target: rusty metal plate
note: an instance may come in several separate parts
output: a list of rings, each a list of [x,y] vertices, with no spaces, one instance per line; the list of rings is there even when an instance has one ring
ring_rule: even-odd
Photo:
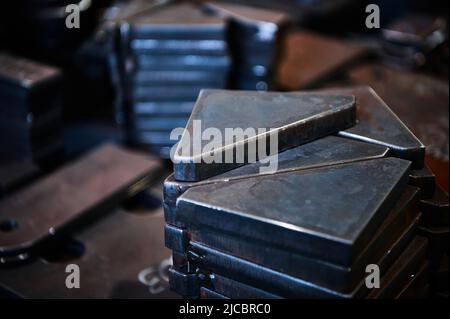
[[[324,80],[328,80],[337,73],[345,69],[351,63],[361,58],[366,54],[367,50],[362,47],[353,45],[331,38],[307,32],[306,31],[288,33],[285,38],[283,53],[280,59],[280,64],[277,76],[278,85],[282,88],[288,90],[298,90],[312,87]]]
[[[419,73],[395,70],[378,64],[367,64],[350,71],[349,75],[353,83],[360,85],[370,85],[377,93],[406,125],[423,143],[427,148],[427,153],[438,159],[448,162],[449,156],[449,110],[448,106],[449,94],[449,87],[447,82]]]
[[[324,90],[324,94],[353,94],[357,102],[357,113],[358,123],[351,128],[344,131],[339,132],[338,136],[350,138],[366,142],[385,146],[390,148],[390,152],[394,156],[412,161],[414,170],[424,167],[425,147],[420,141],[395,114],[377,94],[374,90],[369,87],[361,86],[347,88]]]
[[[406,186],[410,162],[394,158],[387,158],[286,173],[195,187],[186,191],[177,201],[177,214],[187,226],[192,225],[208,227],[229,233],[241,238],[249,238],[270,245],[276,245],[300,254],[344,265],[351,263],[357,257],[400,196]]]
[[[355,121],[355,114],[356,110],[353,95],[324,95],[301,93],[262,92],[217,90],[202,90],[199,96],[183,135],[174,154],[174,175],[176,180],[183,181],[197,181],[205,179],[243,165],[245,163],[236,163],[236,151],[239,146],[247,147],[251,141],[269,143],[266,138],[271,134],[278,134],[278,152],[293,147],[309,142],[352,126]],[[221,157],[222,163],[205,163],[204,157],[211,156],[211,152],[202,150],[211,140],[195,141],[195,144],[200,144],[199,151],[194,146],[194,139],[199,139],[194,133],[194,123],[201,124],[200,132],[210,127],[221,133],[221,146],[214,149],[214,157]],[[237,141],[235,136],[229,136],[225,130],[239,128],[243,130],[251,129],[255,130],[255,136],[244,136]],[[225,163],[225,150],[233,150],[233,163]],[[243,156],[243,161],[248,163],[249,155],[248,149]],[[266,133],[261,133],[259,129],[264,129]]]
[[[158,174],[160,165],[158,161],[149,157],[128,151],[112,145],[105,145],[42,179],[0,202],[0,220],[4,223],[11,223],[15,226],[7,232],[0,232],[0,254],[2,263],[15,260],[20,260],[40,249],[53,238],[62,235],[67,231],[75,228],[99,215],[103,214],[126,198],[135,194],[149,185]]]
[[[46,252],[45,256],[28,263],[10,268],[0,268],[0,296],[3,288],[15,296],[27,298],[137,298],[179,298],[179,296],[169,290],[167,271],[170,264],[170,251],[164,248],[163,235],[163,227],[164,223],[162,209],[152,211],[132,211],[116,210],[94,224],[69,238],[64,238],[60,251],[54,251]],[[68,274],[65,270],[67,265],[73,263],[77,264],[80,268],[81,278],[79,289],[67,289],[65,282]],[[72,254],[73,247],[82,246],[80,255]]]

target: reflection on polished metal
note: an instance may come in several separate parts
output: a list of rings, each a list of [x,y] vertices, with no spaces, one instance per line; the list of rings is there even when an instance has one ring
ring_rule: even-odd
[[[12,232],[0,232],[0,256],[4,257],[2,261],[12,260],[21,254],[34,254],[50,243],[52,239],[63,235],[69,230],[75,229],[91,219],[104,214],[123,200],[147,187],[155,177],[160,166],[158,161],[143,155],[127,151],[112,145],[105,145],[61,169],[3,200],[0,204],[0,220],[13,220],[20,226]]]
[[[174,155],[174,175],[176,180],[183,181],[198,181],[211,177],[240,166],[245,163],[224,163],[225,150],[234,150],[232,155],[236,158],[235,152],[239,144],[247,146],[250,141],[258,141],[268,143],[267,138],[269,134],[278,135],[278,150],[271,150],[277,152],[309,142],[352,126],[355,121],[355,102],[352,95],[329,95],[297,93],[263,92],[215,90],[202,90],[199,96],[186,128],[187,134],[183,134]],[[222,163],[204,163],[203,158],[209,154],[202,151],[203,147],[210,141],[195,141],[194,121],[200,121],[201,129],[214,128],[222,133],[222,147],[214,149],[214,155],[222,158]],[[227,138],[226,129],[240,129],[245,130],[249,128],[254,130],[263,129],[267,131],[251,138],[247,136],[237,142],[233,136]],[[196,142],[200,144],[200,150],[193,149]],[[244,160],[253,155],[247,152],[244,156]],[[184,152],[191,154],[186,156]]]
[[[343,265],[351,264],[369,240],[400,196],[406,186],[410,162],[393,158],[387,158],[360,162],[252,178],[196,187],[188,190],[177,200],[177,214],[181,221],[189,225],[203,226],[221,230],[235,235],[253,239],[263,243],[277,245],[293,252]],[[280,202],[287,203],[280,208]]]

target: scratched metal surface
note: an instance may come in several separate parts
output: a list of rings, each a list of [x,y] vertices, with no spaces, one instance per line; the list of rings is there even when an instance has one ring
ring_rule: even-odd
[[[202,225],[229,232],[238,236],[244,236],[289,249],[305,255],[340,264],[345,264],[353,261],[359,251],[368,241],[394,204],[406,186],[410,162],[393,158],[387,158],[360,162],[266,176],[196,187],[188,190],[177,201],[177,214],[182,222],[187,224]]]
[[[222,134],[222,147],[215,150],[214,154],[224,155],[225,147],[236,149],[237,143],[233,141],[233,137],[226,137],[225,128],[255,128],[264,128],[271,134],[278,131],[278,149],[282,150],[303,144],[338,131],[354,124],[355,118],[355,108],[353,96],[343,95],[331,95],[323,96],[315,94],[242,91],[207,90],[202,90],[198,98],[186,128],[189,135],[193,137],[193,120],[201,120],[202,130],[209,128],[217,128]],[[185,181],[197,181],[217,175],[231,169],[243,165],[238,163],[227,164],[219,163],[206,164],[201,159],[199,164],[194,162],[208,154],[192,150],[194,140],[185,133],[179,143],[174,159],[181,162],[174,164],[174,172],[176,180]],[[191,149],[191,155],[186,157],[180,153],[183,148]],[[246,137],[239,142],[247,145],[250,138]],[[257,140],[261,139],[262,134],[254,136]],[[202,149],[208,141],[201,141]]]
[[[328,94],[353,94],[357,102],[357,113],[358,123],[354,126],[346,130],[339,132],[338,136],[350,138],[389,147],[393,156],[409,160],[413,162],[413,167],[418,169],[424,166],[425,147],[420,141],[395,114],[377,94],[373,89],[365,86],[357,86],[348,88],[325,90],[321,92]]]
[[[155,177],[160,167],[159,161],[148,156],[128,151],[112,145],[105,145],[83,157],[0,202],[0,219],[4,222],[14,221],[17,226],[9,231],[0,233],[0,248],[1,262],[8,262],[8,259],[20,260],[31,254],[47,241],[53,237],[61,235],[67,230],[108,211],[110,207],[116,205],[122,200],[136,193],[149,185]]]
[[[127,211],[119,209],[113,212],[100,221],[76,234],[71,238],[77,243],[83,245],[85,253],[80,256],[68,256],[73,259],[57,259],[49,261],[41,258],[20,266],[12,268],[0,268],[0,296],[2,288],[11,291],[15,294],[27,298],[180,298],[176,293],[169,291],[165,264],[169,263],[170,251],[164,247],[163,228],[164,221],[161,208],[154,211]],[[66,289],[65,282],[67,275],[65,268],[68,263],[76,263],[80,269],[80,289]]]
[[[387,153],[387,148],[385,147],[342,138],[334,136],[328,136],[321,139],[290,149],[278,154],[278,164],[276,173],[332,165],[341,164],[349,162],[379,158],[384,157]],[[184,182],[176,181],[173,175],[169,176],[164,183],[165,199],[165,203],[175,208],[176,199],[185,191],[189,188],[205,184],[220,182],[226,182],[232,180],[260,175],[264,175],[268,173],[260,172],[260,168],[267,165],[260,162],[256,162],[242,166],[230,171],[206,179],[198,182]]]

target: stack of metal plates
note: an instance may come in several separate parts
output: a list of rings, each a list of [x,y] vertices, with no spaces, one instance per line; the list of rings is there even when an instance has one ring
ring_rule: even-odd
[[[426,297],[430,291],[429,270],[439,263],[435,276],[445,274],[444,244],[425,231],[423,221],[433,219],[443,228],[442,219],[448,218],[448,199],[443,194],[442,204],[431,203],[432,209],[424,210],[425,199],[435,193],[435,178],[424,166],[424,147],[371,88],[353,87],[348,89],[298,93],[214,91],[202,92],[185,131],[191,132],[192,121],[201,119],[203,127],[214,127],[221,131],[228,127],[268,127],[279,136],[276,171],[268,172],[260,169],[268,164],[263,161],[234,165],[197,162],[198,153],[182,157],[175,153],[175,171],[164,183],[164,198],[166,246],[172,250],[174,264],[169,273],[171,288],[187,298],[383,298]],[[236,141],[225,140],[224,149],[236,147]],[[181,139],[178,148],[190,146]],[[214,152],[221,154],[222,149],[216,148]],[[245,139],[240,144],[250,143]]]
[[[179,4],[155,5],[153,9],[133,16],[121,23],[120,29],[121,53],[121,63],[125,63],[122,84],[124,88],[121,119],[126,127],[126,138],[129,143],[157,152],[164,157],[168,157],[170,148],[177,141],[169,136],[174,128],[185,126],[199,91],[203,88],[227,88],[230,59],[228,55],[228,45],[226,39],[226,24],[224,19],[214,16],[195,4],[182,3]]]
[[[109,212],[126,199],[146,189],[158,175],[161,167],[158,161],[145,155],[124,150],[113,145],[104,145],[75,161],[7,197],[0,202],[0,265],[9,265],[31,260],[43,252],[51,250],[56,240],[67,235]]]
[[[61,116],[62,111],[61,82],[61,72],[55,68],[0,52],[0,158],[5,162],[24,160],[31,160],[41,165],[45,164],[62,150]]]
[[[265,91],[271,88],[280,53],[283,31],[287,25],[288,21],[287,15],[281,12],[272,10],[241,5],[217,2],[206,2],[205,7],[220,16],[229,19],[229,33],[228,37],[230,46],[230,50],[233,58],[233,67],[230,84],[232,89]]]

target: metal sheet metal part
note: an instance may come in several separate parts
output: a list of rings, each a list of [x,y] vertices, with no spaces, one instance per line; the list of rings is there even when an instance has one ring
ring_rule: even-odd
[[[397,240],[416,227],[419,214],[417,206],[418,198],[418,190],[410,187],[404,194],[363,250],[351,265],[344,267],[304,256],[272,246],[259,243],[248,239],[238,238],[219,231],[203,228],[192,227],[180,234],[178,238],[166,237],[166,246],[175,251],[187,250],[186,240],[190,240],[251,262],[324,287],[341,292],[352,292],[365,276],[366,265],[376,263],[385,255],[394,250],[397,244]]]
[[[417,236],[414,240],[393,265],[381,279],[379,289],[373,289],[367,297],[371,299],[377,299],[394,298],[408,283],[411,277],[419,272],[426,260],[426,250],[428,242],[425,238]]]
[[[322,96],[314,94],[213,90],[202,90],[199,96],[184,133],[178,145],[174,158],[174,177],[180,181],[198,181],[214,176],[242,165],[253,156],[257,159],[256,154],[249,154],[248,150],[243,152],[243,163],[236,163],[236,152],[240,146],[248,149],[249,143],[269,143],[269,137],[276,134],[278,138],[278,152],[293,147],[309,142],[352,126],[355,121],[355,106],[353,96],[343,95],[332,95]],[[204,141],[200,136],[206,128],[212,128],[221,133],[221,147],[214,148],[213,155],[221,158],[222,163],[205,163],[204,158],[211,156],[211,152],[202,150],[211,140]],[[237,137],[233,134],[226,134],[226,129],[230,130],[239,129],[243,130],[252,129],[256,135]],[[226,149],[233,157],[232,163],[224,163]],[[194,130],[194,123],[201,125],[199,129]],[[192,147],[199,143],[199,150]],[[261,135],[261,129],[266,130]]]
[[[427,153],[437,158],[448,162],[449,156],[449,111],[447,102],[449,98],[449,87],[447,82],[416,72],[399,71],[377,64],[367,64],[350,71],[349,75],[352,82],[359,85],[367,85],[371,86],[405,124],[423,143],[427,148]]]
[[[358,123],[351,128],[344,131],[339,132],[338,136],[350,138],[389,147],[393,156],[409,160],[413,162],[413,169],[421,169],[424,165],[425,147],[417,138],[394,113],[377,94],[374,90],[368,87],[361,86],[340,89],[324,90],[324,94],[353,94],[357,102],[357,111]]]
[[[223,72],[228,72],[230,65],[230,58],[226,56],[210,56],[194,55],[172,56],[165,56],[157,57],[142,55],[135,55],[134,60],[137,70],[154,71],[200,71]]]
[[[195,103],[194,101],[188,101],[186,102],[147,102],[137,103],[131,107],[132,109],[131,111],[132,115],[153,115],[164,116],[185,115],[187,120],[192,110]]]
[[[30,262],[16,267],[0,268],[0,296],[3,296],[4,290],[9,291],[14,297],[29,298],[119,298],[123,299],[134,298],[180,298],[177,294],[170,292],[167,275],[170,264],[170,252],[164,248],[163,235],[163,228],[164,222],[161,210],[127,211],[119,209],[112,212],[106,217],[72,235],[61,239],[61,244],[58,248],[47,251],[40,257]],[[81,268],[81,284],[79,289],[68,289],[64,283],[67,276],[66,267],[68,263],[75,263]]]
[[[0,57],[0,81],[2,84],[1,88],[3,88],[3,83],[7,83],[17,88],[20,88],[24,90],[32,90],[37,88],[40,86],[44,86],[53,81],[59,80],[61,77],[61,73],[59,69],[35,62],[23,58],[15,57],[1,52]]]
[[[225,40],[226,25],[223,19],[208,13],[199,6],[191,3],[178,3],[160,7],[145,15],[137,16],[127,20],[133,27],[132,37],[136,39],[164,39],[193,40],[216,39]]]
[[[165,85],[165,86],[190,85],[201,85],[219,87],[224,87],[226,83],[226,72],[196,71],[190,71],[179,70],[175,71],[137,71],[133,80],[133,85],[140,85],[144,86],[147,85],[160,86]]]
[[[231,299],[227,297],[213,291],[209,289],[204,287],[200,287],[200,298],[203,299]]]
[[[188,190],[177,200],[177,214],[186,225],[195,225],[204,226],[263,242],[269,245],[273,244],[308,256],[344,265],[351,264],[376,230],[405,189],[410,162],[393,158],[366,161],[274,175],[250,178],[230,182],[196,187]],[[322,194],[328,194],[325,201]],[[280,207],[280,202],[286,204]]]
[[[434,174],[430,170],[426,165],[424,168],[417,170],[413,170],[410,172],[409,183],[414,186],[419,187],[421,191],[421,199],[428,199],[432,197],[435,191],[436,187],[436,179]]]
[[[160,165],[158,161],[147,156],[124,150],[112,145],[105,145],[74,162],[0,202],[0,219],[5,222],[13,221],[17,226],[9,231],[0,233],[0,254],[2,263],[19,260],[33,254],[44,246],[53,238],[59,237],[69,230],[77,227],[90,220],[103,214],[126,198],[149,186],[157,176]]]
[[[449,230],[448,225],[447,227],[431,228],[419,227],[419,234],[429,240],[427,255],[430,265],[431,269],[436,269],[441,263],[445,255],[448,255],[449,249]]]
[[[367,51],[365,48],[345,43],[335,39],[302,31],[289,33],[285,36],[284,53],[280,59],[281,62],[279,67],[277,76],[278,84],[281,88],[289,90],[296,90],[310,88],[329,78],[345,68],[351,63],[363,57]]]
[[[198,278],[196,274],[185,274],[177,271],[172,268],[169,271],[169,281],[171,290],[172,290],[179,294],[185,298],[191,298],[198,297],[199,293],[199,282]]]
[[[354,291],[348,294],[343,294],[287,275],[227,254],[221,252],[198,243],[192,243],[191,248],[197,255],[201,256],[200,260],[203,271],[209,271],[248,285],[267,291],[285,298],[346,298],[364,298],[368,292],[364,279]],[[378,262],[382,275],[389,268],[391,269],[395,267],[394,263],[412,240],[412,234],[408,233],[399,239],[395,249],[384,256]]]

